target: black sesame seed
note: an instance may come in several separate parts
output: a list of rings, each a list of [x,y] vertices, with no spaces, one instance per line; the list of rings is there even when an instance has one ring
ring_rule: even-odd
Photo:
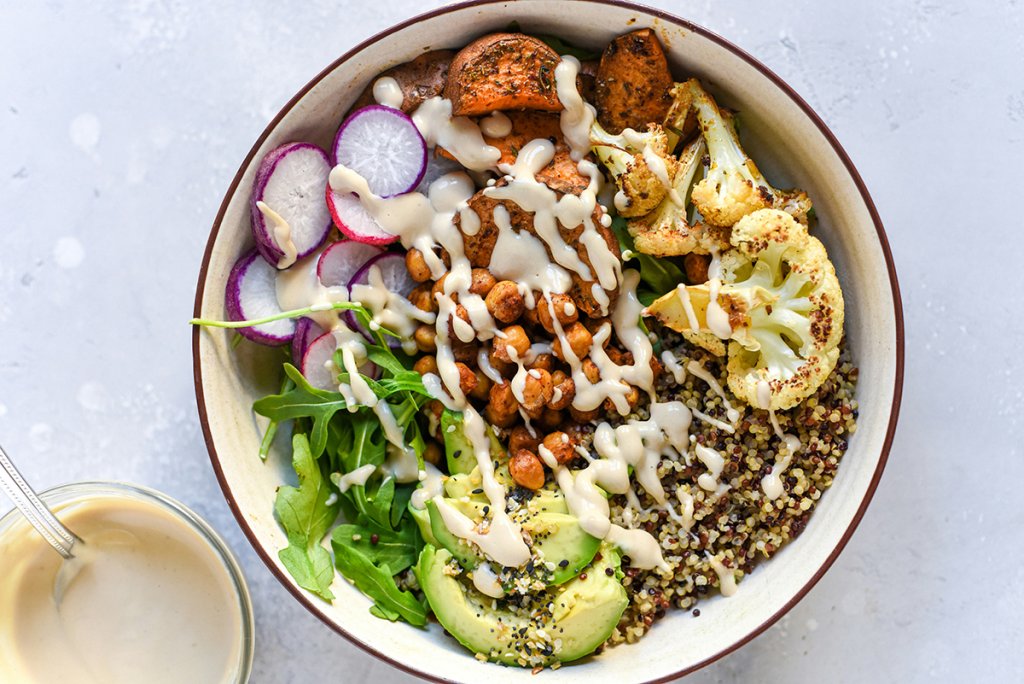
[[[568,566],[569,562],[567,559],[564,559],[559,562],[558,566],[564,568]]]

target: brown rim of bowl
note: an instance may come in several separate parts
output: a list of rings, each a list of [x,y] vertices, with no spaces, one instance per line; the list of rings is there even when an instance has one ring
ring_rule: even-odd
[[[771,81],[792,100],[816,126],[832,147],[854,181],[871,216],[884,256],[893,298],[896,333],[896,368],[891,413],[879,461],[864,499],[836,547],[810,580],[780,609],[751,632],[728,647],[692,666],[644,684],[656,684],[677,679],[700,669],[731,653],[761,634],[805,597],[835,561],[853,534],[872,499],[887,461],[896,428],[901,401],[904,371],[904,324],[901,298],[896,271],[888,241],[875,205],[857,169],[835,136],[805,100],[780,77],[750,54],[722,37],[702,27],[661,10],[622,0],[602,0],[598,4],[609,4],[646,14],[699,35],[723,47],[742,59]],[[319,607],[281,572],[258,540],[238,506],[224,475],[208,424],[199,353],[200,327],[195,327],[192,336],[194,381],[200,421],[213,468],[231,510],[254,550],[286,589],[310,612],[335,631],[366,652],[409,674],[436,682],[452,681],[408,666],[374,649],[329,620]],[[244,173],[267,137],[299,100],[328,74],[368,47],[395,32],[424,20],[470,7],[509,2],[511,0],[470,0],[421,14],[392,26],[363,41],[330,64],[294,95],[262,132],[239,167],[218,210],[205,251],[199,275],[194,313],[199,318],[211,253],[229,202],[237,190]],[[597,0],[563,0],[567,2],[597,2]]]

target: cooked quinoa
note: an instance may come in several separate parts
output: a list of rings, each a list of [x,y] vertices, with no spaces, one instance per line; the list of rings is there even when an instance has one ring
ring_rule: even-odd
[[[645,492],[636,493],[644,510],[637,512],[622,495],[612,498],[612,522],[629,527],[641,527],[659,539],[666,561],[674,567],[674,574],[631,568],[624,558],[625,584],[631,601],[607,644],[634,643],[673,607],[692,611],[700,598],[720,591],[721,579],[710,561],[713,557],[734,574],[737,581],[803,531],[821,494],[831,485],[851,435],[855,432],[858,409],[855,393],[858,372],[849,359],[844,343],[839,363],[818,392],[791,410],[776,412],[782,430],[799,438],[802,447],[783,475],[784,494],[772,502],[762,492],[761,479],[769,473],[781,446],[766,411],[754,409],[734,400],[732,404],[743,412],[734,435],[695,418],[690,428],[691,440],[716,450],[727,459],[719,481],[730,486],[719,498],[697,485],[697,478],[708,470],[702,462],[664,459],[657,470],[676,514],[658,508]],[[721,398],[702,380],[689,373],[680,387],[670,373],[664,373],[658,387],[659,401],[677,400],[727,423]],[[658,333],[677,357],[697,360],[726,387],[724,361],[665,331]],[[693,497],[692,528],[684,530],[676,490],[681,487]],[[643,408],[625,420],[647,417]]]

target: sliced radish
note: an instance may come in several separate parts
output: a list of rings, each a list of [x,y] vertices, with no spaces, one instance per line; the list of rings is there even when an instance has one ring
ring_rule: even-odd
[[[337,347],[337,340],[333,334],[329,332],[320,336],[310,344],[303,357],[301,367],[302,372],[311,385],[317,388],[330,391],[338,391],[338,375],[341,371],[336,364],[334,358]],[[374,379],[378,378],[380,373],[379,369],[373,362],[368,361],[359,368],[360,373]]]
[[[317,266],[317,276],[322,285],[329,287],[346,286],[369,261],[379,256],[383,253],[381,249],[375,246],[350,240],[344,240],[330,245],[320,256]]]
[[[303,358],[310,344],[325,332],[316,322],[307,317],[303,317],[297,320],[294,338],[292,341],[292,357],[294,365],[301,369]]]
[[[252,250],[241,257],[236,263],[230,273],[226,289],[226,307],[228,318],[234,321],[251,320],[273,315],[282,311],[277,299],[276,288],[277,270],[261,258],[257,250]],[[296,324],[294,320],[287,319],[240,329],[239,334],[257,343],[273,346],[283,345],[292,340],[295,332]]]
[[[423,176],[427,165],[427,147],[424,139],[410,117],[396,109],[379,105],[371,105],[357,110],[344,121],[338,131],[334,142],[333,159],[336,164],[342,164],[356,172],[366,180],[371,191],[382,197],[389,197],[412,191],[416,188]]]
[[[331,229],[331,216],[321,200],[331,167],[326,153],[319,147],[306,143],[289,143],[274,149],[264,157],[257,172],[250,202],[252,229],[261,255],[273,266],[283,268],[312,252],[324,242]]]
[[[345,236],[355,241],[372,245],[386,245],[396,242],[400,237],[384,230],[363,206],[355,194],[342,194],[335,192],[328,186],[326,192],[326,204],[334,223]]]
[[[405,265],[405,257],[400,254],[389,252],[372,259],[364,265],[348,284],[350,292],[355,285],[370,285],[379,286],[406,298],[417,285],[408,272]],[[369,339],[373,339],[371,334],[352,312],[348,311],[346,315],[346,321],[349,327],[360,332]],[[389,347],[398,349],[403,345],[400,339],[391,336],[387,336]],[[374,266],[380,270],[381,283],[371,282],[370,274]]]

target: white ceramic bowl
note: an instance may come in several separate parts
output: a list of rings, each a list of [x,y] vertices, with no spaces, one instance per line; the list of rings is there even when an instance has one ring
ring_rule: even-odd
[[[804,101],[766,67],[720,37],[683,20],[639,6],[586,0],[534,0],[507,2],[485,1],[447,7],[412,19],[365,41],[322,71],[285,106],[253,146],[230,185],[213,227],[201,269],[196,302],[196,316],[224,319],[224,288],[232,264],[251,244],[248,197],[259,159],[274,146],[297,139],[328,146],[344,111],[376,73],[430,49],[462,46],[478,35],[503,29],[516,20],[524,30],[562,36],[572,43],[599,48],[622,32],[650,25],[662,36],[677,76],[695,75],[705,80],[726,103],[742,112],[744,144],[771,180],[781,187],[800,186],[811,194],[820,220],[817,235],[827,244],[846,294],[848,342],[859,369],[859,426],[831,489],[824,495],[802,536],[743,580],[735,597],[705,599],[698,621],[682,611],[672,612],[637,644],[610,649],[599,656],[558,670],[559,682],[666,680],[690,672],[739,647],[768,627],[805,595],[836,558],[861,518],[882,472],[895,428],[902,383],[903,357],[902,311],[894,267],[879,217],[855,168],[834,137]],[[254,548],[293,595],[324,622],[361,647],[403,669],[429,679],[461,682],[533,680],[529,670],[504,669],[477,661],[435,624],[426,630],[379,620],[368,613],[369,601],[339,576],[333,587],[338,599],[330,606],[298,588],[278,560],[277,551],[287,544],[271,510],[276,486],[293,479],[287,459],[278,455],[263,465],[256,456],[261,433],[250,407],[254,399],[276,389],[278,361],[247,344],[234,351],[224,330],[197,330],[193,338],[195,383],[199,410],[212,461],[227,499]]]

